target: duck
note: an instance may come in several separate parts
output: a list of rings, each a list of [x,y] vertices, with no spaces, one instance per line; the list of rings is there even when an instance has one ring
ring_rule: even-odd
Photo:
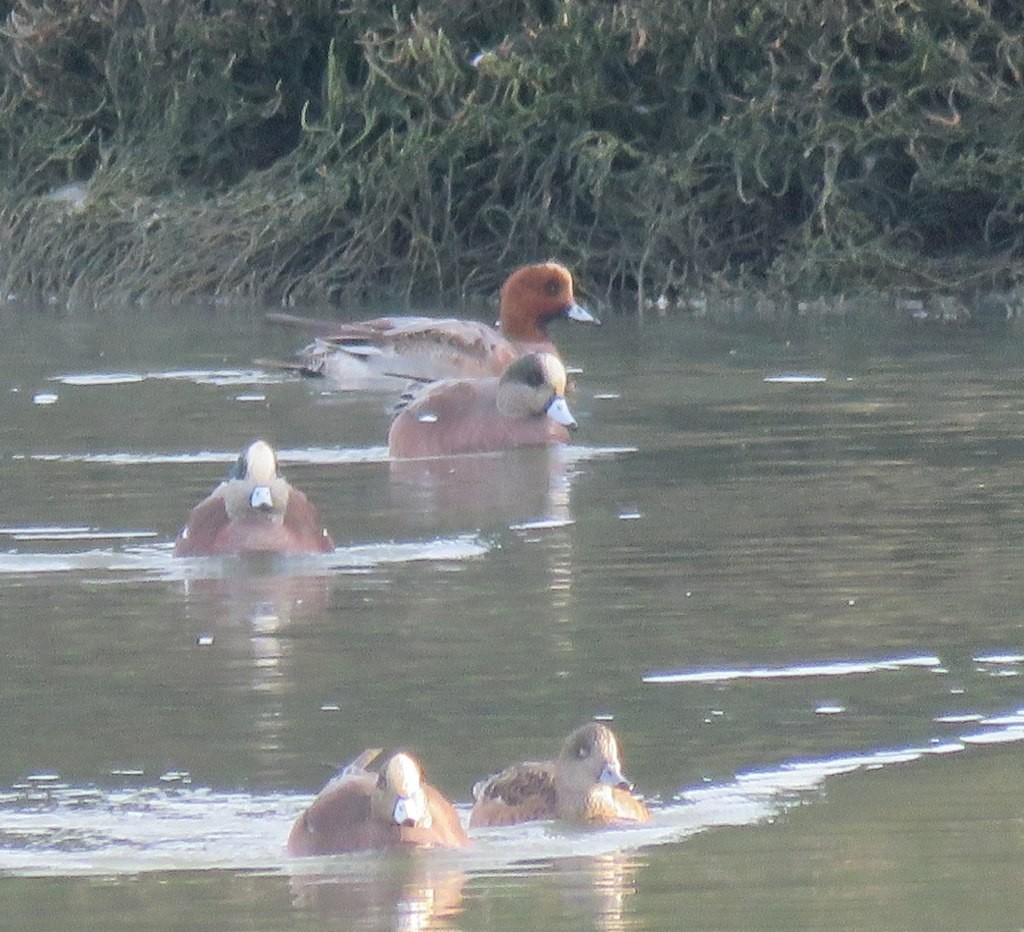
[[[548,324],[559,318],[599,325],[599,319],[575,299],[571,273],[560,263],[546,262],[517,268],[501,286],[498,327],[471,320],[417,316],[391,316],[350,323],[299,317],[288,314],[268,314],[267,321],[305,328],[315,333],[315,340],[298,353],[298,361],[274,364],[312,376],[321,376],[341,389],[400,387],[411,381],[434,381],[447,378],[499,376],[513,360],[526,353],[536,351],[557,352],[547,333]]]
[[[508,366],[500,378],[449,379],[417,387],[405,395],[398,406],[388,434],[389,455],[394,458],[418,458],[470,453],[496,452],[521,447],[566,443],[578,425],[565,399],[567,376],[559,357],[549,352],[534,352],[517,359]]]
[[[272,446],[264,440],[255,440],[242,451],[226,477],[205,499],[193,508],[174,545],[174,555],[181,556],[235,555],[254,553],[328,553],[334,550],[333,540],[321,523],[317,510],[302,492],[290,485],[277,471],[277,456]]]
[[[649,821],[650,815],[646,805],[633,794],[631,785],[623,775],[617,739],[609,727],[599,722],[589,722],[574,730],[564,741],[558,757],[554,760],[517,763],[478,783],[474,788],[474,804],[469,821],[470,828],[511,825],[526,821],[556,819],[581,824],[604,826],[620,823],[641,823]]]
[[[386,755],[380,747],[364,751],[327,784],[293,824],[287,842],[287,851],[294,856],[325,855],[371,849],[440,847],[461,848],[470,842],[453,805],[436,789],[424,780],[420,763],[411,753],[399,750]],[[367,769],[376,762],[376,770]]]

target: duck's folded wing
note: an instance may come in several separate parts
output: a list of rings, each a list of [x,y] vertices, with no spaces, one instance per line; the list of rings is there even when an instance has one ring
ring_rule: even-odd
[[[211,554],[216,543],[217,536],[228,523],[228,517],[223,498],[218,495],[212,495],[192,509],[186,525],[180,533],[175,545],[175,554],[180,556],[207,555]]]
[[[340,768],[337,774],[337,778],[350,776],[367,773],[371,764],[378,761],[383,752],[384,748],[367,748],[351,761]]]
[[[475,804],[471,817],[471,825],[509,825],[524,821],[552,818],[556,812],[556,797],[553,765],[549,762],[523,762],[509,767],[487,779],[478,782],[474,787]]]
[[[491,327],[478,321],[451,319],[417,318],[393,318],[348,326],[324,338],[324,342],[337,349],[357,355],[390,352],[400,356],[426,350],[456,352],[480,359],[489,359],[494,353],[509,353],[505,364],[515,358],[515,352],[506,339]],[[389,320],[391,326],[381,326]]]
[[[335,778],[327,784],[312,803],[296,820],[289,835],[287,846],[291,854],[304,856],[326,854],[360,849],[367,846],[371,834],[370,795],[376,779],[369,774]]]
[[[436,325],[442,329],[453,323],[460,323],[456,320],[443,320],[421,316],[384,317],[354,322],[344,322],[322,318],[310,318],[284,313],[271,313],[264,316],[267,322],[305,330],[317,339],[302,352],[310,352],[319,342],[335,349],[350,349],[355,352],[361,344],[384,343],[389,340],[429,331]]]
[[[325,553],[333,551],[334,545],[332,538],[322,526],[318,512],[303,493],[292,487],[289,491],[287,505],[284,516],[284,526],[304,548]]]
[[[393,340],[429,332],[435,326],[443,327],[456,321],[417,316],[402,317],[383,317],[357,322],[344,322],[320,320],[310,320],[308,329],[320,341],[337,349],[357,349],[361,344],[370,343],[383,344]],[[300,320],[289,315],[271,315],[274,321],[284,323]]]

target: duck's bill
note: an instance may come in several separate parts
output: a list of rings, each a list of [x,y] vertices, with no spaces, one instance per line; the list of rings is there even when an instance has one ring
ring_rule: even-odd
[[[604,784],[628,791],[632,791],[633,785],[627,780],[622,773],[621,768],[612,763],[607,763],[600,774],[599,781]]]
[[[578,425],[564,397],[555,396],[550,402],[547,409],[547,415],[552,418],[555,422],[566,427],[571,430],[575,430]]]
[[[262,510],[272,510],[274,506],[273,497],[270,488],[266,486],[256,486],[253,490],[250,497],[250,505],[253,509]]]
[[[393,812],[393,821],[400,826],[412,827],[419,825],[424,827],[427,819],[426,799],[420,795],[415,795],[408,797],[399,797],[396,801]]]
[[[574,302],[566,309],[565,316],[571,320],[584,323],[596,324],[600,324],[600,320],[587,309],[581,305]]]

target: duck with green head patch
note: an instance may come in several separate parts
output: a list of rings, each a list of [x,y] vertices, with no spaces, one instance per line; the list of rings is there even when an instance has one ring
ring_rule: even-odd
[[[577,424],[565,398],[567,376],[561,361],[552,353],[531,353],[513,362],[500,378],[445,380],[413,389],[401,402],[389,432],[389,453],[396,458],[431,457],[465,453],[493,452],[521,447],[566,443]]]
[[[206,499],[192,509],[187,522],[177,537],[173,553],[178,556],[201,556],[258,553],[327,553],[334,549],[333,540],[321,523],[318,513],[303,493],[291,486],[277,471],[277,459],[273,448],[263,440],[255,440],[243,450],[225,478]]]

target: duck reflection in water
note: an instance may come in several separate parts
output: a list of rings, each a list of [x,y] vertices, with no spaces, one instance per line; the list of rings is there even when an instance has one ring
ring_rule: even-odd
[[[578,915],[580,926],[603,930],[620,930],[635,927],[630,921],[629,900],[637,893],[636,878],[637,872],[646,862],[645,856],[635,851],[618,851],[597,855],[558,859],[553,865],[554,878],[562,899],[562,914],[570,921]]]
[[[334,863],[314,873],[295,873],[289,879],[293,907],[331,928],[377,928],[417,932],[421,930],[456,927],[453,923],[462,911],[463,891],[467,878],[463,871],[429,857],[401,852],[376,857],[371,861]]]
[[[467,527],[502,527],[527,521],[544,520],[571,523],[570,490],[575,473],[571,470],[565,447],[551,447],[510,451],[504,453],[408,460],[392,460],[389,465],[391,493],[395,505],[400,508],[406,525],[418,525],[429,533],[460,532]]]

